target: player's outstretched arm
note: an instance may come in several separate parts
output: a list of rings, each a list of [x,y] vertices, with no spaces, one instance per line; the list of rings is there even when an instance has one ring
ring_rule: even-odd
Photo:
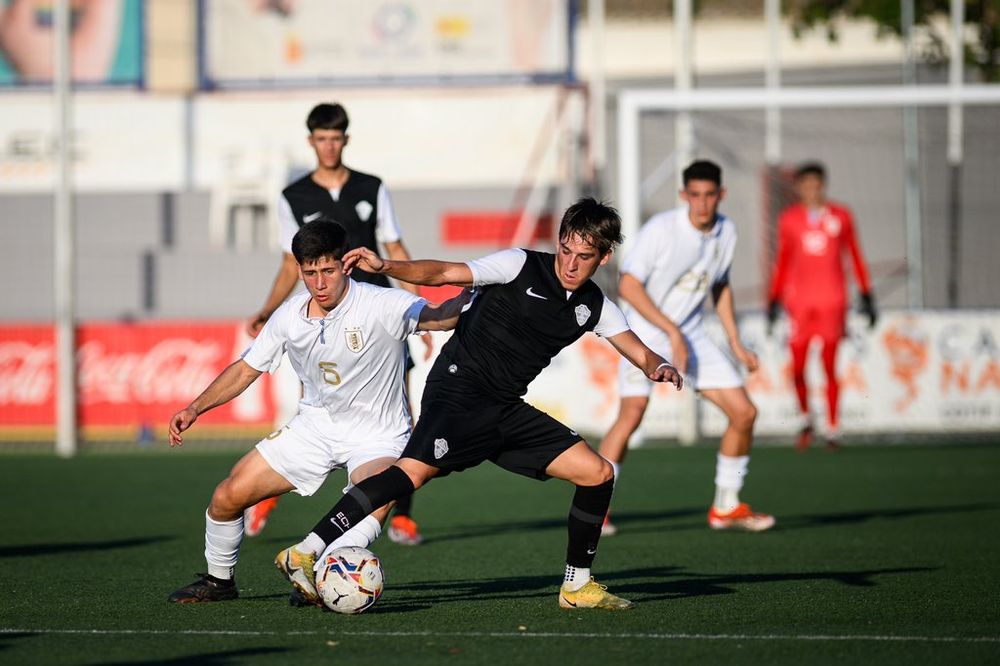
[[[421,311],[418,322],[417,329],[421,331],[441,331],[452,330],[457,326],[459,318],[464,308],[472,299],[475,292],[466,288],[458,295],[440,304],[429,304]]]
[[[367,272],[386,275],[411,284],[431,286],[452,285],[471,288],[473,281],[472,270],[464,263],[430,260],[398,261],[381,258],[368,248],[360,247],[347,253],[343,259],[345,269],[348,273],[356,267]]]
[[[191,427],[199,415],[234,398],[244,391],[262,373],[240,359],[229,366],[193,401],[185,408],[175,414],[170,421],[168,431],[168,439],[171,447],[183,445],[181,433]]]
[[[687,372],[687,344],[677,325],[664,314],[655,304],[641,281],[630,273],[622,273],[619,283],[619,293],[621,298],[632,306],[642,317],[662,330],[667,334],[670,341],[673,355],[673,365],[681,372]]]
[[[737,359],[751,372],[755,371],[759,365],[757,355],[743,346],[740,338],[736,320],[732,290],[728,282],[714,285],[713,290],[716,312],[727,337],[730,347]]]
[[[637,367],[644,372],[649,379],[653,381],[673,384],[679,391],[683,386],[683,378],[676,368],[660,356],[651,350],[629,329],[621,333],[607,338],[615,349]]]

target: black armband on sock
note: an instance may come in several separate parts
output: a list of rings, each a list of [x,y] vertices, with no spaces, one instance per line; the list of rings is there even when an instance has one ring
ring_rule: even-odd
[[[397,466],[392,466],[384,471],[360,482],[349,490],[311,531],[323,539],[327,545],[357,524],[376,509],[397,498],[414,492],[414,485],[406,473]]]

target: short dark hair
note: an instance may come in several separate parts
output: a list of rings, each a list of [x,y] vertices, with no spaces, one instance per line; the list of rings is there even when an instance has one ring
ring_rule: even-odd
[[[325,130],[338,130],[346,132],[349,124],[349,119],[346,110],[338,103],[321,103],[314,107],[310,112],[307,118],[306,124],[310,133],[318,129]]]
[[[798,180],[806,176],[813,175],[825,182],[826,178],[826,170],[824,165],[819,162],[807,162],[800,165],[796,170],[793,179]]]
[[[602,256],[613,250],[615,246],[623,242],[620,217],[616,209],[605,202],[587,197],[579,200],[565,211],[559,229],[559,239],[562,240],[577,234],[584,241],[594,246]]]
[[[348,241],[346,231],[342,225],[325,217],[321,217],[302,226],[292,239],[291,247],[292,253],[299,264],[313,263],[325,257],[329,257],[337,261],[341,260],[348,249]]]
[[[686,187],[691,180],[705,180],[710,181],[721,187],[722,171],[720,167],[714,162],[707,160],[698,160],[693,162],[682,172],[683,184]]]

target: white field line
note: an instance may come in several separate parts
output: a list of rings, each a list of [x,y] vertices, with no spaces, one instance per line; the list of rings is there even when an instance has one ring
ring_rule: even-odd
[[[167,636],[267,636],[370,637],[444,637],[467,638],[590,638],[605,639],[725,641],[812,641],[928,643],[1000,643],[1000,636],[918,636],[894,635],[750,634],[647,633],[586,633],[517,631],[513,632],[446,632],[424,631],[293,631],[200,630],[81,629],[0,628],[0,636],[7,634],[121,636],[135,635],[146,636],[156,635]]]

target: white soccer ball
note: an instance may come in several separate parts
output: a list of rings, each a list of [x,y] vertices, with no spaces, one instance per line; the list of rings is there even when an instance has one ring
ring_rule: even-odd
[[[334,549],[326,554],[316,573],[317,589],[324,603],[330,610],[345,614],[355,614],[363,612],[372,606],[379,598],[383,590],[384,574],[377,556],[369,550],[360,547],[351,546]]]

